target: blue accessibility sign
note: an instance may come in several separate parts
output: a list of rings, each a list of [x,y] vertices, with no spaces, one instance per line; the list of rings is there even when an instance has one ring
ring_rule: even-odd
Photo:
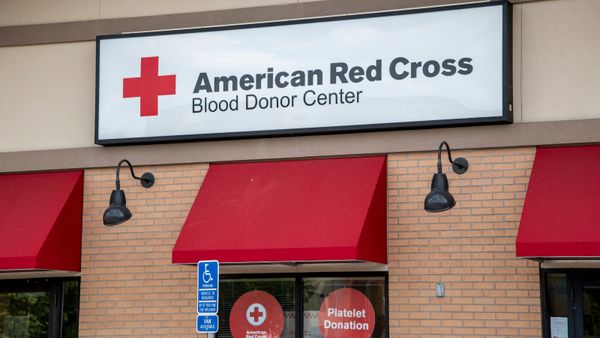
[[[219,319],[217,315],[205,315],[199,314],[197,317],[197,332],[200,333],[218,333]]]
[[[219,282],[219,262],[215,260],[209,261],[199,261],[197,266],[198,268],[198,289],[197,302],[198,300],[197,311],[200,314],[216,314],[218,310]]]

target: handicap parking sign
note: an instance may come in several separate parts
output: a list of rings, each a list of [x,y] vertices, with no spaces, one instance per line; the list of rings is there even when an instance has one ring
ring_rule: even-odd
[[[197,324],[196,328],[198,333],[217,333],[218,329],[219,319],[217,315],[205,315],[199,314],[197,317]]]
[[[219,262],[215,260],[209,261],[199,261],[197,266],[198,270],[198,281],[197,312],[200,314],[216,314],[218,310],[219,280]]]

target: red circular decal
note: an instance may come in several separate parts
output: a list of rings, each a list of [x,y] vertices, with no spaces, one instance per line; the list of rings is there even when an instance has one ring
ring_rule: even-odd
[[[266,292],[260,291],[249,291],[237,299],[232,308],[230,315],[229,324],[233,338],[279,338],[283,330],[284,320],[283,311],[280,304],[273,296]]]
[[[367,297],[361,292],[352,288],[342,288],[334,291],[326,297],[320,307],[319,320],[319,324],[320,330],[324,338],[369,338],[374,331],[375,321],[375,315],[373,306]]]

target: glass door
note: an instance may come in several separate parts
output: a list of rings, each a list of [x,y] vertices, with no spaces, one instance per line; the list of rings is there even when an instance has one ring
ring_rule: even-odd
[[[579,277],[575,279],[575,329],[577,337],[590,338],[600,338],[600,272],[579,273]]]
[[[600,338],[600,269],[564,269],[560,270],[542,270],[543,324],[544,338]]]

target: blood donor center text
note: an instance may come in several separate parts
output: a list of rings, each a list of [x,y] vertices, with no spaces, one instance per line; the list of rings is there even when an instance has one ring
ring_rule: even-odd
[[[357,105],[364,99],[366,89],[359,90],[351,86],[364,82],[376,82],[384,80],[403,81],[441,77],[466,76],[474,72],[473,58],[467,57],[419,61],[411,60],[405,57],[398,57],[385,64],[381,58],[368,65],[350,65],[344,62],[331,63],[327,69],[291,70],[278,70],[269,66],[264,73],[225,75],[212,76],[205,72],[199,73],[194,87],[191,108],[193,113],[223,112],[240,110],[251,111],[270,109],[287,109],[301,106],[310,108],[331,105]],[[281,95],[261,95],[261,90],[279,89],[292,88],[289,94]],[[319,86],[325,85],[329,88],[319,90]]]

